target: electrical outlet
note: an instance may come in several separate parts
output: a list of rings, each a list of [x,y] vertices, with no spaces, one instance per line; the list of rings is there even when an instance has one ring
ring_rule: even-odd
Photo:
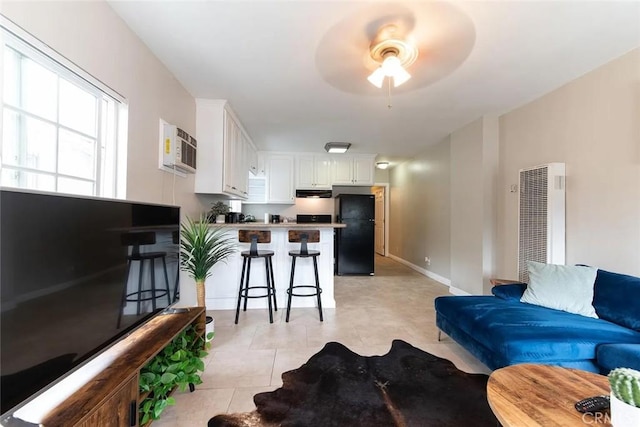
[[[425,261],[427,265],[430,265],[430,259],[429,257],[425,257]]]

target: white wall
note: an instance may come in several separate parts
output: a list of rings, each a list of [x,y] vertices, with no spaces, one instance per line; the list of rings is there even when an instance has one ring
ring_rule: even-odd
[[[173,174],[158,170],[159,118],[184,128],[187,132],[195,133],[195,102],[193,98],[163,65],[114,12],[105,1],[72,1],[68,2],[50,1],[39,2],[23,1],[3,1],[0,6],[2,14],[70,60],[93,76],[125,97],[129,104],[127,199],[131,200],[179,205],[183,207],[183,214],[197,214],[203,209],[193,193],[193,174],[186,178],[176,177],[174,186]]]
[[[517,277],[517,213],[518,193],[509,193],[509,185],[517,183],[519,169],[551,162],[565,162],[567,167],[566,194],[566,264],[583,263],[609,270],[640,276],[640,48],[635,50],[532,102],[500,117],[500,179],[498,189],[499,210],[498,267],[499,274],[504,277]]]

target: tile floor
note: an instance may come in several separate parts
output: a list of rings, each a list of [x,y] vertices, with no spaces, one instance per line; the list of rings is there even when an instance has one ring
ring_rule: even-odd
[[[210,418],[219,413],[244,412],[254,410],[253,395],[260,392],[273,390],[281,386],[281,374],[302,365],[328,341],[340,342],[361,355],[379,355],[387,353],[393,339],[402,339],[421,349],[454,362],[458,368],[468,372],[490,373],[485,366],[449,338],[438,342],[433,301],[436,296],[449,294],[446,287],[388,258],[376,257],[376,276],[335,277],[336,309],[324,309],[324,322],[319,322],[317,308],[292,309],[289,323],[285,322],[283,308],[278,311],[273,324],[269,324],[266,310],[250,310],[241,314],[239,324],[234,326],[235,312],[229,310],[208,312],[215,318],[215,335],[202,377],[203,381],[194,392],[175,393],[176,405],[166,409],[161,418],[153,423],[154,427],[169,426],[205,426]]]

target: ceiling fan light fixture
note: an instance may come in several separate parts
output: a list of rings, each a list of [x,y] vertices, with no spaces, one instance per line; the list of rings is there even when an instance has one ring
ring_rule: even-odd
[[[349,149],[351,145],[350,143],[338,142],[330,142],[325,144],[324,149],[329,153],[344,153]]]
[[[384,71],[383,71],[382,67],[378,67],[373,73],[368,76],[368,81],[375,86],[382,89],[382,85],[384,81],[385,76],[386,76]]]
[[[409,80],[411,76],[401,65],[396,71],[394,75],[392,76],[394,80],[394,87],[397,87]]]
[[[381,28],[376,37],[369,47],[369,52],[372,59],[380,65],[367,79],[376,87],[381,88],[385,77],[393,78],[395,88],[409,80],[411,76],[406,69],[416,61],[418,56],[418,49],[409,41],[397,37],[397,28],[393,25],[388,25]]]

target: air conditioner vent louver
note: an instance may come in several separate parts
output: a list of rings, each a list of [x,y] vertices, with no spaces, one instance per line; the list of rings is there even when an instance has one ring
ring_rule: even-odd
[[[564,187],[565,165],[561,162],[520,170],[519,185],[520,191],[519,206],[518,276],[520,281],[528,282],[527,261],[535,261],[545,263],[564,264],[565,260],[565,192]]]

